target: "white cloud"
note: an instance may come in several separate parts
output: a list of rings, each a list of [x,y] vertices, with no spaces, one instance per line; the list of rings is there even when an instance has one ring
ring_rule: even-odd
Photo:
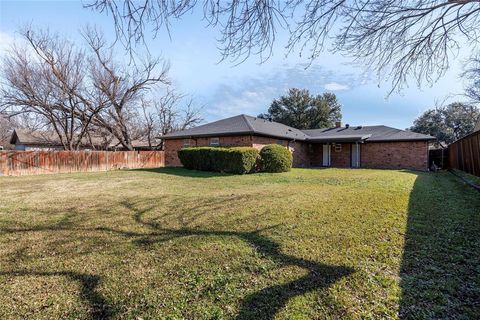
[[[321,94],[324,90],[333,91],[343,91],[353,89],[359,82],[359,75],[350,73],[346,73],[340,74],[319,65],[313,65],[306,69],[301,65],[297,65],[291,66],[285,65],[280,68],[276,68],[267,73],[258,74],[255,76],[233,76],[223,78],[222,84],[218,86],[211,97],[206,102],[206,106],[207,120],[214,120],[243,113],[255,116],[260,113],[266,112],[273,99],[277,98],[286,93],[289,88],[304,88],[309,89],[312,94]]]
[[[2,53],[8,49],[14,42],[14,36],[8,33],[2,32],[0,32],[0,53]]]
[[[242,90],[241,91],[233,90],[227,86],[223,86],[220,96],[210,106],[207,111],[210,116],[215,119],[237,115],[242,113],[254,116],[260,113],[265,112],[274,97],[276,97],[279,93],[276,88],[268,87],[264,86],[254,91],[254,89]]]
[[[347,85],[342,84],[335,82],[329,82],[331,83],[326,83],[324,86],[325,89],[331,91],[337,91],[348,90],[350,87]]]

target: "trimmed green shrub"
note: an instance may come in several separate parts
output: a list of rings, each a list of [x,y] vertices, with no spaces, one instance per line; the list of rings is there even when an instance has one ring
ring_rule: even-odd
[[[292,167],[293,161],[293,157],[291,152],[286,148],[280,145],[275,144],[271,144],[265,146],[261,149],[260,154],[263,170],[267,172],[285,172],[289,171]]]
[[[259,153],[257,149],[250,147],[233,147],[229,148],[217,147],[191,147],[179,150],[178,153],[179,158],[183,166],[188,169],[207,171],[211,171],[238,174],[244,174],[254,171],[256,163]]]

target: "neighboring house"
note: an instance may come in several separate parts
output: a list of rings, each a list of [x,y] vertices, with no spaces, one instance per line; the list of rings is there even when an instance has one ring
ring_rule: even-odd
[[[383,168],[428,170],[428,143],[436,139],[431,136],[393,128],[381,125],[375,126],[348,126],[342,127],[340,122],[335,123],[337,127],[308,130],[301,130],[271,121],[245,115],[240,115],[210,123],[190,129],[171,133],[162,137],[165,141],[165,160],[167,166],[177,166],[181,165],[176,152],[184,147],[197,146],[251,146],[259,149],[268,144],[280,144],[290,149],[293,153],[294,167],[344,167]]]
[[[15,129],[12,134],[10,141],[10,145],[11,144],[15,146],[15,150],[22,151],[38,151],[59,150],[63,149],[62,145],[58,140],[53,134],[47,132],[39,133],[32,133],[22,129]]]
[[[10,143],[15,146],[15,150],[24,151],[41,151],[64,150],[63,146],[60,141],[57,134],[52,132],[31,132],[21,129],[15,129],[10,140]],[[123,151],[124,149],[116,139],[113,139],[109,142],[100,137],[93,137],[90,139],[83,139],[85,140],[79,148],[83,150],[112,150]],[[141,140],[133,140],[132,143],[134,150],[150,150],[150,148],[147,141]]]

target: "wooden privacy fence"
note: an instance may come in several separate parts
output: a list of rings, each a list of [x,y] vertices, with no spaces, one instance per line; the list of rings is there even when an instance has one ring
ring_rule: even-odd
[[[120,169],[149,168],[164,167],[164,151],[0,151],[0,176],[14,176],[59,173],[106,171]]]
[[[458,169],[477,176],[480,176],[480,131],[477,131],[449,145],[449,162],[451,168]]]

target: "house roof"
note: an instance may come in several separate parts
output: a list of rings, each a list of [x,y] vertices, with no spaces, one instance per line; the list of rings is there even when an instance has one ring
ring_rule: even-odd
[[[28,130],[20,129],[15,129],[12,134],[10,141],[10,144],[15,144],[43,146],[63,146],[58,136],[55,132],[48,131],[40,132],[29,132]],[[149,146],[148,141],[141,139],[136,139],[131,141],[132,146],[135,148],[147,147]],[[91,136],[91,142],[96,146],[105,146],[106,142],[104,138],[99,136]],[[108,143],[108,147],[111,148],[121,147],[120,142],[115,137]],[[82,146],[90,146],[90,140],[85,137],[82,140]]]
[[[354,126],[335,128],[329,128],[306,130],[301,130],[309,136],[309,141],[328,142],[333,142],[341,140],[348,142],[363,141],[363,140],[380,142],[383,141],[411,141],[432,140],[436,139],[429,135],[398,129],[382,125],[378,125],[374,126]]]
[[[175,132],[165,135],[161,138],[167,139],[201,137],[221,136],[234,135],[247,135],[245,134],[268,136],[279,138],[294,140],[318,142],[338,142],[381,141],[423,141],[434,140],[434,137],[427,135],[393,128],[381,125],[375,126],[355,126],[335,128],[327,128],[307,130],[301,130],[284,125],[279,123],[242,114],[189,129]]]
[[[47,145],[51,146],[62,145],[58,138],[54,133],[50,132],[33,132],[33,133],[23,129],[15,129],[12,134],[10,141],[10,144],[36,145]]]
[[[275,122],[242,114],[237,116],[232,117],[213,122],[207,124],[184,130],[170,133],[161,137],[164,139],[217,136],[234,135],[245,135],[247,134],[269,136],[279,138],[284,138],[294,140],[306,140],[307,137],[305,133],[300,130]]]

